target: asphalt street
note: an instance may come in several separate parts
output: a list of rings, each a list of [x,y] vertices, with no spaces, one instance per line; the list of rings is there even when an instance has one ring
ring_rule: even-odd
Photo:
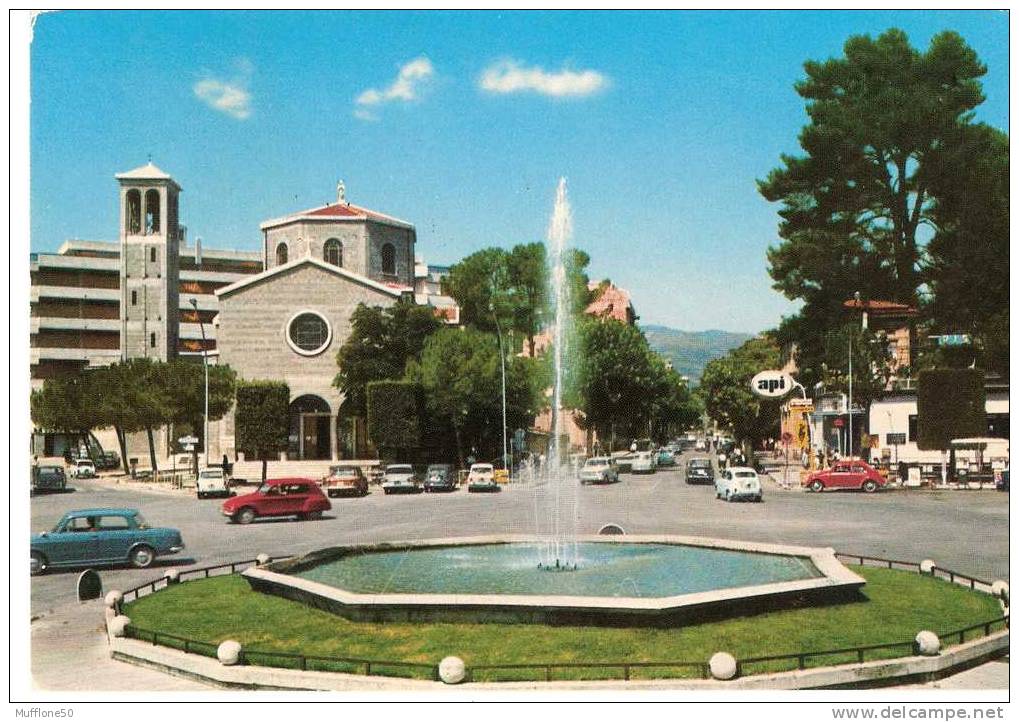
[[[667,533],[813,546],[831,546],[838,550],[905,560],[933,559],[940,565],[990,580],[1008,578],[1008,494],[992,491],[888,490],[869,495],[857,492],[808,493],[798,489],[784,490],[771,480],[765,483],[763,503],[729,503],[715,499],[713,487],[684,484],[683,458],[678,466],[649,475],[622,474],[619,484],[580,487],[577,508],[577,532],[590,535],[610,522],[633,534]],[[367,498],[332,499],[333,509],[319,521],[261,520],[246,526],[232,524],[220,512],[221,500],[197,500],[193,494],[142,489],[105,480],[75,481],[73,493],[34,496],[31,503],[32,531],[50,530],[63,513],[71,509],[108,506],[139,508],[151,525],[180,528],[187,547],[182,555],[158,559],[150,569],[100,568],[104,589],[126,589],[158,577],[170,566],[184,568],[252,558],[263,551],[272,555],[297,554],[336,544],[504,533],[532,534],[536,532],[535,488],[526,484],[511,484],[498,494],[468,494],[464,489],[446,494],[385,495],[376,487]],[[73,600],[77,571],[59,570],[31,579],[32,616],[45,616],[48,611]]]

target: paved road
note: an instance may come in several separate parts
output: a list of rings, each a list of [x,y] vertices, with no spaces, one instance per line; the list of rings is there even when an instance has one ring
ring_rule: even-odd
[[[890,491],[873,494],[827,492],[821,494],[781,490],[774,482],[765,484],[765,503],[726,503],[715,499],[712,487],[686,485],[681,466],[646,476],[623,474],[620,484],[581,487],[577,507],[577,531],[594,534],[604,523],[617,523],[630,533],[671,533],[817,546],[907,560],[934,559],[941,565],[988,579],[1008,579],[1008,495],[992,491]],[[139,507],[152,525],[179,527],[188,546],[183,556],[160,561],[150,570],[101,569],[105,589],[125,589],[157,577],[168,565],[201,566],[253,557],[262,551],[270,554],[301,553],[332,544],[499,533],[535,533],[535,488],[516,484],[497,494],[454,493],[384,496],[378,488],[363,499],[333,499],[333,510],[319,521],[264,520],[245,526],[230,524],[219,512],[220,502],[176,493],[147,491],[103,481],[79,481],[75,493],[40,496],[32,500],[32,530],[47,530],[68,509],[102,506]],[[32,579],[32,614],[38,615],[74,599],[75,572],[60,571]]]

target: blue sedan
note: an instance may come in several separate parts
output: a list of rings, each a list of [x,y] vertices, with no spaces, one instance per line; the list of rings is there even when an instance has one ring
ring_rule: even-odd
[[[51,568],[128,563],[137,568],[145,568],[151,565],[157,556],[175,554],[185,548],[179,531],[171,528],[151,528],[137,510],[122,508],[98,508],[71,511],[65,514],[51,531],[31,535],[31,573],[36,576]]]

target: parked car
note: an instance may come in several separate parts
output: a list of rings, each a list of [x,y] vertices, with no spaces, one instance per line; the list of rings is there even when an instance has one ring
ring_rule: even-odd
[[[455,491],[458,487],[458,483],[455,468],[450,464],[433,464],[428,466],[425,474],[424,487],[424,492],[436,492]]]
[[[398,493],[419,493],[422,489],[410,464],[391,464],[386,467],[382,485],[385,494]]]
[[[754,469],[747,467],[731,467],[723,472],[715,481],[716,497],[727,501],[748,500],[760,502],[763,498],[762,486],[758,474]]]
[[[601,456],[587,459],[583,467],[581,467],[579,474],[579,479],[581,484],[591,484],[614,483],[619,482],[619,472],[614,460],[610,457]]]
[[[176,554],[185,548],[179,530],[170,528],[150,528],[137,510],[124,508],[97,508],[71,511],[65,514],[50,531],[31,535],[31,574],[40,574],[51,568],[89,566],[97,564],[129,563],[138,568],[149,567],[158,556]]]
[[[197,497],[201,499],[213,496],[231,496],[230,481],[221,467],[209,467],[200,470],[196,482],[196,489]]]
[[[482,463],[476,463],[471,466],[467,477],[468,492],[499,491],[500,487],[495,479],[494,469],[492,464]]]
[[[689,460],[686,465],[685,480],[687,484],[714,484],[714,469],[710,458],[702,457],[698,457]]]
[[[321,487],[326,493],[328,497],[351,496],[366,496],[369,492],[368,479],[359,465],[353,464],[330,465],[328,474],[321,482]]]
[[[118,453],[114,451],[103,451],[94,457],[94,462],[97,469],[107,470],[112,469],[117,469],[120,465],[120,458]]]
[[[63,467],[58,465],[37,465],[32,467],[32,492],[47,491],[62,491],[66,490],[66,475]]]
[[[802,484],[814,492],[820,492],[826,489],[858,489],[867,492],[873,492],[886,486],[887,480],[871,465],[859,459],[848,459],[835,462],[829,469],[820,470],[810,474],[803,480]]]
[[[694,441],[694,451],[706,451],[706,443],[703,438],[699,438]]]
[[[616,463],[617,471],[620,473],[627,473],[632,472],[632,463],[635,455],[625,451],[618,452],[614,452],[611,456],[612,460]]]
[[[319,519],[323,512],[331,509],[331,503],[314,480],[301,478],[269,479],[259,486],[254,492],[233,497],[224,502],[221,509],[222,513],[236,523],[247,524],[260,517],[295,516],[299,519]]]
[[[674,453],[668,449],[661,449],[658,453],[656,461],[658,466],[666,467],[667,466],[675,466],[676,462]]]
[[[995,484],[996,490],[1000,491],[1009,492],[1009,468],[1006,468],[997,475]]]
[[[631,467],[633,473],[655,473],[654,453],[650,451],[640,451],[631,455],[633,459]]]
[[[95,464],[89,459],[77,459],[72,474],[74,478],[83,479],[92,478],[96,478],[97,474]]]

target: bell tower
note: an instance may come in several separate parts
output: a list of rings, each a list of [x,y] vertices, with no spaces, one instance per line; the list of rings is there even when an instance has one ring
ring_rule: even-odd
[[[146,165],[115,176],[120,186],[120,221],[121,359],[148,357],[165,361],[176,357],[179,325],[179,244],[183,242],[184,229],[178,223],[178,205],[181,188],[170,176],[150,162]]]

